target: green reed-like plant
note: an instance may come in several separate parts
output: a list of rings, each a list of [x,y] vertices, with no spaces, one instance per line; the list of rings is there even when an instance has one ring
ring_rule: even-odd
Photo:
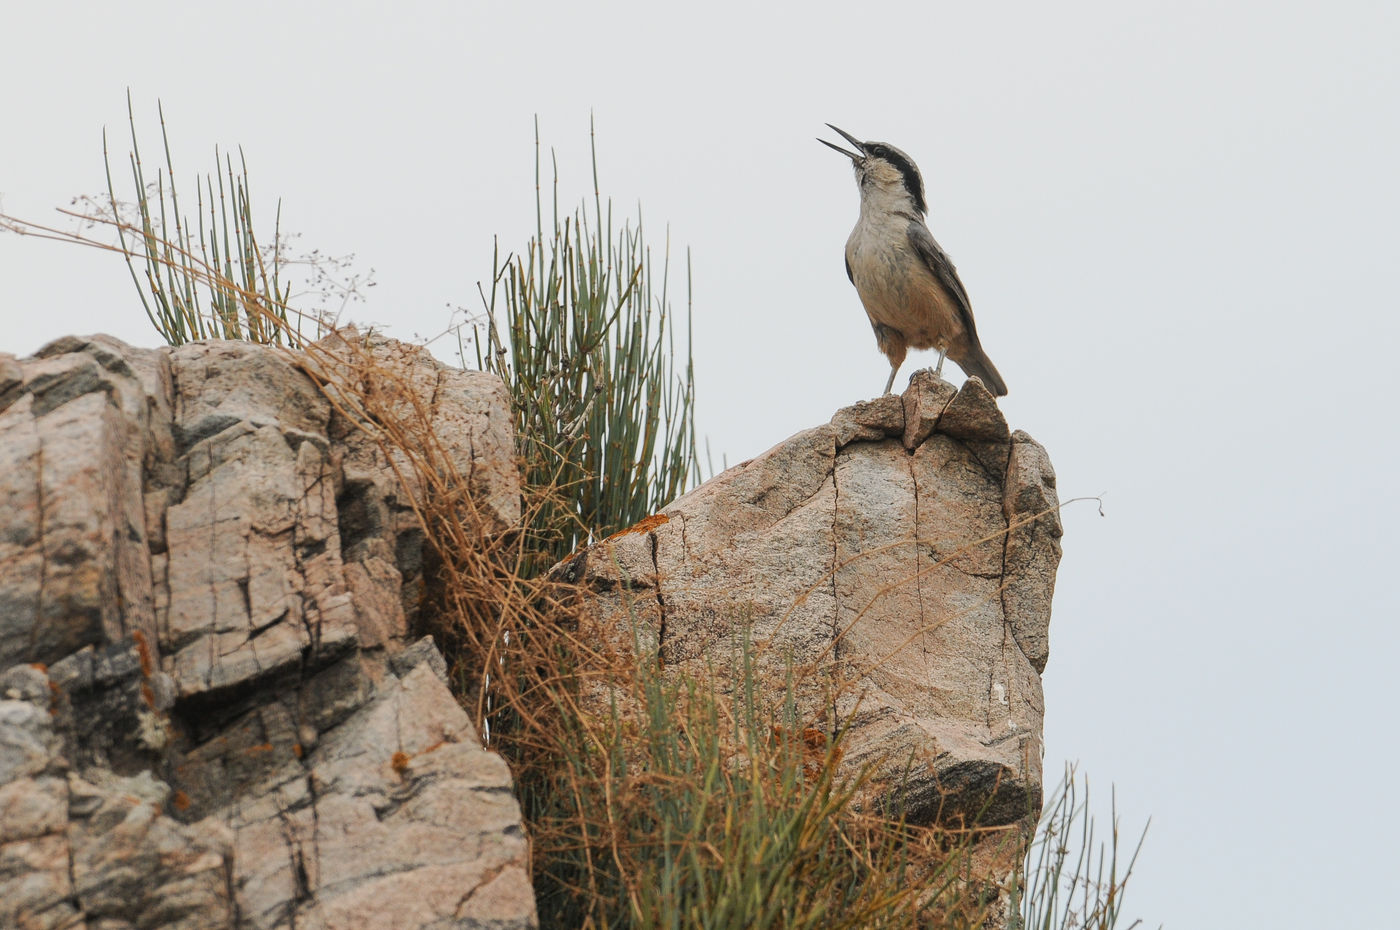
[[[588,539],[603,537],[649,516],[686,489],[697,465],[693,414],[694,384],[688,318],[683,356],[677,356],[674,313],[669,303],[669,240],[656,273],[640,219],[614,227],[612,208],[598,193],[596,146],[593,151],[594,196],[591,217],[585,205],[561,219],[556,161],[551,222],[546,228],[540,183],[540,144],[536,127],[537,230],[522,253],[502,259],[493,254],[492,288],[485,294],[486,320],[476,340],[477,367],[499,374],[509,386],[525,460],[527,486],[562,491],[540,509],[535,525],[540,568],[546,568]]]
[[[872,810],[870,769],[839,775],[845,731],[800,718],[792,673],[778,682],[762,676],[750,642],[742,642],[728,674],[696,676],[663,667],[651,637],[639,636],[634,621],[630,657],[601,676],[589,675],[548,690],[555,707],[550,766],[523,778],[523,801],[535,843],[537,896],[542,926],[679,930],[683,928],[904,928],[908,930],[1114,930],[1123,914],[1123,896],[1142,840],[1125,863],[1120,858],[1116,808],[1109,844],[1098,843],[1083,784],[1068,770],[1032,840],[1017,830],[986,831],[907,823],[897,812]],[[1000,878],[986,864],[1026,850],[1020,871]]]
[[[195,223],[181,211],[163,108],[159,108],[165,164],[149,182],[141,156],[132,104],[128,92],[128,117],[131,138],[130,165],[135,199],[118,199],[105,128],[102,136],[107,188],[106,196],[81,195],[72,202],[81,209],[57,209],[77,225],[67,229],[0,213],[0,231],[68,243],[122,255],[149,320],[169,345],[203,339],[223,338],[294,347],[304,346],[301,323],[308,318],[315,322],[317,337],[332,329],[335,313],[364,298],[364,290],[374,286],[372,268],[366,274],[355,269],[355,256],[333,256],[317,250],[291,257],[280,228],[280,201],[269,245],[255,234],[247,163],[240,148],[239,170],[215,148],[215,172],[196,180]],[[303,266],[303,290],[294,295],[282,274],[292,266]],[[290,302],[308,294],[318,296],[323,306],[297,309]],[[112,242],[87,233],[94,227],[107,227],[114,231]]]
[[[1087,781],[1079,778],[1071,765],[1067,767],[1062,782],[1040,820],[1034,842],[1028,852],[1023,879],[1017,885],[1020,924],[1014,930],[1113,930],[1122,916],[1123,895],[1146,836],[1146,826],[1126,862],[1120,861],[1120,843],[1116,796],[1111,807],[1111,827],[1107,844],[1096,839],[1094,818],[1088,813],[1089,793]],[[1137,919],[1127,929],[1132,930],[1143,923]]]
[[[801,930],[977,926],[989,909],[979,890],[964,881],[968,838],[862,810],[861,797],[870,789],[870,769],[838,778],[843,729],[831,735],[799,718],[792,679],[762,681],[751,644],[744,643],[722,688],[713,675],[700,678],[663,670],[656,654],[633,635],[635,660],[625,675],[610,677],[606,695],[594,689],[589,706],[561,705],[559,718],[571,722],[559,736],[558,761],[545,790],[527,796],[538,858],[537,891],[542,927]]]
[[[196,222],[192,224],[181,211],[163,109],[158,105],[166,166],[148,184],[140,153],[131,101],[128,93],[128,113],[132,150],[129,157],[135,193],[136,217],[130,222],[122,221],[104,128],[103,150],[112,223],[117,231],[119,246],[150,321],[171,346],[209,338],[239,339],[266,344],[301,345],[300,316],[288,310],[289,287],[278,281],[282,265],[279,202],[272,243],[264,252],[255,234],[247,163],[240,148],[239,174],[235,174],[231,158],[215,149],[215,171],[196,182]]]

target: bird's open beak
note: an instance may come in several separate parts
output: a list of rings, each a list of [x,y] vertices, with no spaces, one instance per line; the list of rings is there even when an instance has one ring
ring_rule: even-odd
[[[850,158],[858,164],[864,160],[864,144],[850,134],[833,125],[828,123],[828,127],[838,133],[855,147],[860,154],[849,151],[835,144],[819,138],[818,141]]]

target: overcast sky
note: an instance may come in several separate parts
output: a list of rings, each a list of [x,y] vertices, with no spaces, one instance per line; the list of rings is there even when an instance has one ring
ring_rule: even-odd
[[[518,249],[534,227],[533,118],[558,154],[566,202],[589,195],[588,120],[595,113],[602,190],[624,214],[641,205],[655,245],[669,226],[675,263],[692,249],[699,425],[715,455],[737,463],[881,390],[887,371],[841,261],[858,202],[849,162],[815,141],[825,122],[905,149],[924,170],[933,229],[969,290],[983,344],[1011,388],[1002,410],[1049,449],[1063,497],[1104,494],[1104,518],[1093,503],[1069,507],[1046,675],[1048,780],[1074,759],[1103,796],[1114,783],[1126,833],[1153,823],[1126,905],[1130,915],[1183,930],[1395,926],[1397,729],[1394,664],[1400,649],[1397,585],[1397,216],[1400,212],[1400,27],[1394,2],[896,4],[665,4],[263,3],[187,4],[13,3],[0,46],[0,209],[32,219],[102,187],[101,127],[124,158],[128,86],[150,158],[157,150],[156,98],[163,100],[181,185],[212,168],[212,146],[243,147],[266,223],[281,197],[283,227],[326,254],[354,253],[378,283],[350,314],[402,338],[440,333],[489,275],[493,237]],[[117,257],[0,235],[0,349],[26,355],[60,334],[104,331],[143,346],[157,343]],[[913,352],[897,384],[933,356]]]

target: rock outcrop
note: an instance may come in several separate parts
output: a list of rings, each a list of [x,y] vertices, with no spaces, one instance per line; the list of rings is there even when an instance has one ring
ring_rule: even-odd
[[[826,425],[800,433],[757,458],[730,469],[636,527],[586,549],[556,571],[586,587],[584,624],[602,641],[630,644],[634,626],[658,650],[666,668],[702,671],[750,636],[776,682],[794,668],[806,715],[819,727],[846,725],[845,765],[876,764],[887,786],[899,784],[904,807],[913,820],[975,820],[986,827],[1023,822],[1040,810],[1043,700],[1039,675],[1048,659],[1048,626],[1061,531],[1053,471],[1043,449],[1023,432],[1011,432],[988,391],[974,378],[960,390],[921,371],[906,392],[845,408]]]
[[[422,350],[385,340],[336,337],[304,355],[232,341],[146,351],[103,336],[58,340],[29,360],[0,355],[0,928],[528,928],[537,924],[519,808],[504,761],[487,750],[447,686],[443,656],[414,630],[426,594],[423,537],[412,507],[418,473],[394,445],[377,442],[355,397],[427,425],[441,463],[460,480],[482,534],[518,526],[521,494],[505,387],[492,376],[443,368]],[[905,393],[859,404],[710,481],[640,525],[583,551],[557,570],[583,592],[581,625],[626,648],[636,624],[672,670],[719,667],[746,637],[759,644],[761,672],[798,675],[802,714],[820,727],[849,726],[843,765],[871,763],[913,819],[1019,824],[1040,805],[1041,688],[1060,531],[1053,472],[1041,446],[1008,425],[976,379],[960,390],[921,372]]]
[[[0,926],[21,928],[534,927],[536,922],[520,815],[505,762],[487,750],[447,687],[444,663],[431,641],[412,637],[423,581],[422,537],[400,481],[412,474],[368,436],[304,368],[306,358],[234,341],[143,351],[100,336],[59,340],[28,360],[0,356]],[[440,451],[466,481],[486,532],[518,523],[520,494],[506,393],[495,377],[441,368],[423,351],[385,340],[323,344],[316,357],[427,415],[443,437]]]

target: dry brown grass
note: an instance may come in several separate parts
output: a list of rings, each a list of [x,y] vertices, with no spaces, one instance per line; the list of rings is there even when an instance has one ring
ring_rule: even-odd
[[[559,515],[579,512],[575,497],[600,479],[563,466],[555,443],[523,442],[524,516],[520,527],[500,528],[478,509],[469,474],[461,475],[433,427],[432,412],[406,372],[377,356],[372,340],[351,331],[307,345],[282,291],[249,278],[238,282],[189,248],[188,240],[151,240],[151,226],[124,225],[114,209],[108,222],[123,236],[140,237],[143,258],[180,278],[180,289],[203,285],[218,297],[218,326],[239,325],[231,335],[275,343],[316,380],[342,420],[372,440],[394,470],[424,534],[433,565],[420,619],[447,655],[459,698],[512,767],[526,821],[541,917],[545,927],[985,927],[1001,888],[985,879],[1022,861],[1024,835],[913,825],[865,803],[870,770],[839,778],[844,734],[842,720],[806,721],[796,712],[797,671],[755,660],[759,647],[746,641],[729,665],[703,675],[666,673],[635,623],[623,648],[578,631],[576,588],[540,571],[559,535]],[[120,253],[130,262],[133,252],[84,235],[0,216],[0,227]],[[1110,869],[1108,919],[1089,924],[1107,930],[1117,912],[1121,882]],[[185,315],[198,306],[166,294],[166,303]]]

